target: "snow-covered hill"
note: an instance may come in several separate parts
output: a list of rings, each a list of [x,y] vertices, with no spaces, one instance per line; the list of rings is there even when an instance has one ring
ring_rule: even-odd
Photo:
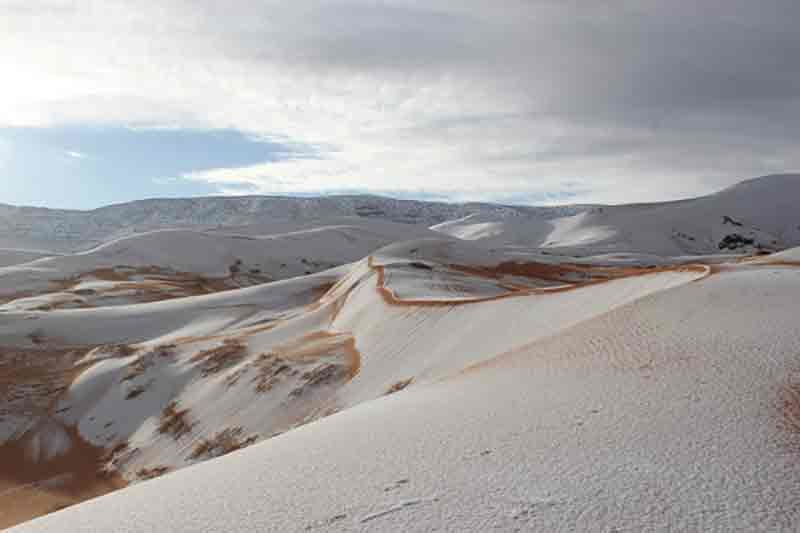
[[[269,227],[268,233],[296,231],[315,227],[321,224],[352,224],[354,219],[367,219],[428,226],[476,212],[489,213],[500,218],[522,215],[550,218],[580,211],[580,206],[546,207],[506,206],[491,204],[455,204],[395,199],[371,196],[293,197],[248,196],[244,197],[217,197],[145,200],[105,207],[90,211],[76,211],[0,205],[0,247],[17,248],[35,248],[58,251],[76,251],[136,233],[166,228],[203,230],[247,226]]]
[[[50,312],[32,321],[21,314],[6,317],[1,336],[22,347],[33,332],[70,344],[103,343],[125,336],[136,344],[105,346],[87,351],[77,364],[88,365],[54,407],[50,423],[32,427],[24,444],[44,459],[67,452],[66,428],[73,427],[92,445],[107,448],[107,466],[132,481],[168,474],[20,527],[19,531],[85,530],[90,531],[204,531],[515,530],[609,529],[752,530],[793,531],[798,524],[797,402],[799,269],[781,262],[632,270],[584,267],[580,281],[568,282],[572,269],[530,264],[529,272],[560,284],[525,288],[457,264],[478,251],[445,241],[427,240],[380,252],[346,270],[215,295],[128,308],[109,314],[90,310]],[[300,296],[315,284],[338,281],[319,301]],[[175,468],[246,447],[244,451],[169,475]]]
[[[0,247],[61,252],[84,250],[112,240],[159,229],[185,229],[242,233],[284,233],[328,225],[358,225],[368,221],[384,221],[410,225],[433,226],[435,230],[458,238],[481,240],[493,246],[503,245],[550,248],[557,252],[570,253],[578,249],[595,253],[636,252],[670,256],[725,251],[751,252],[760,247],[767,251],[800,245],[800,221],[795,206],[800,190],[800,175],[787,174],[755,178],[709,196],[683,201],[643,205],[534,207],[474,203],[464,204],[402,200],[371,196],[295,197],[221,197],[144,200],[87,211],[74,211],[0,205]]]
[[[506,245],[549,249],[556,253],[592,254],[630,252],[670,256],[717,253],[752,253],[757,250],[772,251],[800,245],[800,175],[774,175],[749,180],[709,196],[676,202],[634,205],[596,206],[574,215],[547,219],[540,217],[498,217],[490,213],[473,214],[459,220],[449,221],[432,227],[437,231],[461,238],[481,240],[494,246]]]
[[[111,241],[86,252],[44,258],[0,269],[0,299],[6,300],[5,309],[34,309],[53,304],[54,297],[60,306],[81,306],[131,302],[119,296],[140,290],[139,296],[149,298],[152,291],[161,289],[164,295],[178,289],[177,295],[188,295],[179,290],[179,285],[214,284],[228,288],[288,278],[321,271],[358,260],[377,249],[402,238],[427,237],[437,235],[423,227],[383,222],[376,224],[325,226],[295,232],[256,236],[222,232],[204,232],[193,230],[157,230]],[[98,292],[103,293],[102,301],[95,298]]]
[[[116,228],[91,250],[48,257],[20,256],[20,262],[0,269],[0,528],[110,492],[114,493],[20,526],[19,531],[192,531],[537,530],[797,530],[800,520],[798,449],[800,430],[800,333],[800,247],[764,256],[763,252],[797,243],[794,202],[800,192],[798,176],[774,176],[749,181],[708,197],[661,204],[544,210],[485,206],[443,206],[397,223],[392,210],[371,217],[330,212],[313,222],[283,210],[276,219],[231,214],[224,225],[153,229],[130,234]],[[164,220],[204,220],[168,211]]]

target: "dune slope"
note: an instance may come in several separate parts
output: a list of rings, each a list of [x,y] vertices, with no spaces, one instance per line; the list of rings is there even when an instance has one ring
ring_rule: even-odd
[[[60,527],[90,531],[138,531],[168,527],[173,530],[357,531],[366,529],[424,531],[435,529],[473,530],[644,529],[716,530],[792,530],[799,522],[797,435],[785,398],[799,365],[800,335],[795,327],[800,270],[787,267],[760,267],[729,270],[645,296],[555,334],[516,347],[478,364],[350,409],[229,456],[143,484],[30,523],[18,531],[46,531]]]
[[[367,531],[753,530],[794,531],[800,526],[800,461],[800,260],[795,206],[800,176],[786,175],[754,179],[707,197],[660,204],[543,209],[477,205],[455,207],[342,197],[331,203],[251,199],[233,205],[217,199],[163,203],[181,209],[160,215],[150,203],[115,206],[103,216],[123,212],[151,224],[180,220],[190,226],[118,235],[88,250],[44,257],[7,254],[8,265],[0,268],[0,463],[0,527],[21,524],[18,531],[231,531]],[[313,206],[324,208],[317,223],[300,223]],[[240,225],[202,227],[190,222],[222,220]],[[256,207],[268,205],[276,210],[263,218]],[[230,205],[241,206],[242,216],[227,213]],[[438,222],[429,230],[420,220]]]

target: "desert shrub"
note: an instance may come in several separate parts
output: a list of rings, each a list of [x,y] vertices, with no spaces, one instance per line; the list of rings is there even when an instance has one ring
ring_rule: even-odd
[[[169,471],[169,467],[165,466],[157,466],[150,468],[140,468],[136,473],[137,478],[141,480],[147,480],[155,478],[161,476]]]
[[[125,397],[126,400],[134,399],[142,394],[146,391],[146,387],[142,385],[138,385],[129,389]]]
[[[209,458],[222,456],[250,445],[257,440],[257,436],[251,436],[243,438],[244,431],[242,427],[225,428],[208,439],[202,439],[194,448],[190,455],[190,459],[194,460],[205,457]]]
[[[120,383],[132,380],[142,375],[156,363],[156,358],[165,358],[174,356],[175,345],[162,345],[157,347],[153,350],[137,358],[127,365],[125,375],[121,378]]]
[[[202,374],[204,377],[218,372],[240,361],[246,354],[246,345],[239,339],[231,338],[225,340],[222,345],[208,350],[200,351],[191,358],[191,362],[198,363],[202,370]]]
[[[280,380],[290,376],[296,375],[298,371],[289,365],[287,361],[271,353],[265,353],[260,355],[254,362],[256,369],[256,375],[253,380],[255,382],[257,392],[262,393],[270,391]]]
[[[325,363],[305,372],[301,376],[305,383],[299,387],[290,392],[290,396],[295,398],[303,396],[312,390],[319,387],[336,383],[345,380],[349,374],[349,369],[345,366],[333,363]]]
[[[177,347],[175,344],[165,344],[157,346],[154,350],[154,353],[158,356],[164,358],[172,357],[175,355],[175,351]]]
[[[158,432],[162,434],[168,434],[177,440],[186,434],[190,432],[193,426],[189,419],[188,413],[188,409],[179,409],[176,401],[171,401],[164,409],[161,414],[158,428]]]
[[[130,356],[134,354],[136,350],[129,345],[125,344],[118,344],[109,346],[107,351],[111,354],[116,357],[126,357]]]
[[[413,378],[407,378],[409,379],[399,381],[394,384],[387,389],[386,395],[395,393],[400,391],[404,389],[413,382]]]
[[[46,337],[43,329],[37,329],[27,335],[33,344],[38,345],[42,344],[46,341]]]
[[[102,458],[102,462],[108,462],[113,460],[117,456],[128,450],[129,446],[128,441],[122,441],[109,450],[104,454]]]

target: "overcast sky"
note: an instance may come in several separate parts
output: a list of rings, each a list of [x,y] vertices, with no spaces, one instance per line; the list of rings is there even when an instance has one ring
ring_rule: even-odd
[[[69,1],[1,0],[0,13],[0,202],[82,207],[142,197],[219,193],[303,193],[370,192],[408,197],[488,200],[524,203],[617,202],[665,200],[707,193],[748,177],[800,169],[800,2],[795,0],[531,1],[514,0],[336,1]]]

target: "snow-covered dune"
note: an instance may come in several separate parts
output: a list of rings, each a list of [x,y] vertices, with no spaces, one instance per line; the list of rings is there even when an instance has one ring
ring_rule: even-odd
[[[746,530],[795,531],[799,527],[800,441],[800,242],[792,199],[798,198],[798,176],[758,178],[704,198],[660,204],[531,210],[480,205],[466,209],[402,203],[245,201],[245,215],[224,215],[236,225],[148,230],[107,240],[91,249],[0,267],[0,471],[0,528],[78,504],[19,527],[18,531],[374,531]],[[218,220],[219,198],[163,214],[163,220]],[[116,208],[154,224],[160,214],[129,205]],[[325,222],[305,222],[299,206],[324,208]],[[247,209],[272,205],[277,223]],[[404,217],[437,222],[433,228],[391,220]]]
[[[232,228],[244,233],[246,227],[268,228],[265,233],[288,232],[331,224],[357,224],[361,221],[383,221],[425,227],[478,212],[500,216],[533,215],[549,218],[582,211],[580,206],[545,207],[509,206],[476,203],[464,204],[402,200],[373,196],[349,196],[345,195],[307,198],[259,196],[143,200],[86,211],[58,210],[0,204],[0,247],[37,248],[65,252],[73,252],[137,233],[161,229],[192,229],[203,231]]]
[[[632,273],[585,268],[583,277],[554,280],[521,271],[514,283],[481,267],[503,258],[460,241],[425,239],[392,245],[351,266],[259,286],[161,302],[96,309],[37,311],[7,311],[0,319],[0,336],[7,347],[35,359],[54,346],[70,347],[76,373],[62,394],[39,393],[42,401],[52,398],[46,420],[25,413],[24,404],[11,403],[9,413],[15,415],[4,431],[5,439],[27,451],[46,446],[65,451],[82,443],[103,451],[102,465],[120,479],[133,483],[225,453],[402,388],[422,386],[655,292],[704,277],[709,271],[703,267],[676,267],[655,272],[642,268]],[[75,436],[65,441],[65,428],[75,428]],[[469,260],[476,271],[458,265]],[[557,267],[542,265],[543,273]],[[33,373],[24,383],[36,381]]]
[[[478,365],[455,364],[438,379],[409,386],[395,394],[364,403],[226,457],[106,496],[20,527],[18,531],[80,530],[85,531],[203,530],[214,531],[509,530],[794,530],[799,523],[797,440],[794,399],[800,335],[795,325],[800,299],[800,270],[766,266],[726,270],[697,282],[661,285],[664,289],[491,356]],[[611,283],[563,293],[604,302]],[[508,333],[488,326],[482,333],[500,342]],[[390,350],[363,361],[365,367],[379,364]],[[478,325],[461,321],[463,335]],[[463,349],[454,344],[450,357]]]
[[[757,258],[752,261],[755,263],[770,263],[789,262],[800,263],[800,247],[795,247],[770,255]]]
[[[434,230],[459,238],[483,240],[493,246],[501,245],[543,247],[559,253],[594,254],[631,252],[670,256],[727,252],[751,253],[758,249],[773,251],[800,244],[800,215],[797,209],[797,200],[800,196],[800,175],[774,175],[749,180],[709,196],[683,201],[640,205],[596,206],[574,215],[550,219],[498,218],[491,215],[471,216],[434,226]]]
[[[50,252],[33,250],[19,249],[0,248],[0,268],[29,262],[41,258],[58,254]]]
[[[520,245],[525,244],[538,247],[552,231],[554,226],[554,219],[548,220],[535,216],[501,217],[491,214],[476,213],[456,220],[443,223],[430,227],[435,231],[466,240],[481,240],[493,242],[497,241],[512,243]]]
[[[159,230],[115,240],[85,252],[41,259],[0,269],[0,296],[8,300],[5,309],[39,309],[49,305],[69,304],[73,306],[105,305],[137,301],[124,299],[128,292],[143,289],[162,292],[177,291],[173,296],[187,296],[187,291],[180,292],[180,284],[209,278],[230,281],[229,287],[245,285],[313,273],[361,259],[369,253],[398,239],[401,232],[408,238],[437,235],[424,228],[383,222],[379,224],[350,226],[345,225],[325,226],[293,232],[253,236],[230,233],[183,230]],[[84,282],[95,282],[99,280],[117,285],[89,286]],[[114,298],[97,299],[92,291],[107,293]],[[148,281],[158,282],[161,286],[146,285]],[[38,295],[51,292],[56,294],[43,297]]]

